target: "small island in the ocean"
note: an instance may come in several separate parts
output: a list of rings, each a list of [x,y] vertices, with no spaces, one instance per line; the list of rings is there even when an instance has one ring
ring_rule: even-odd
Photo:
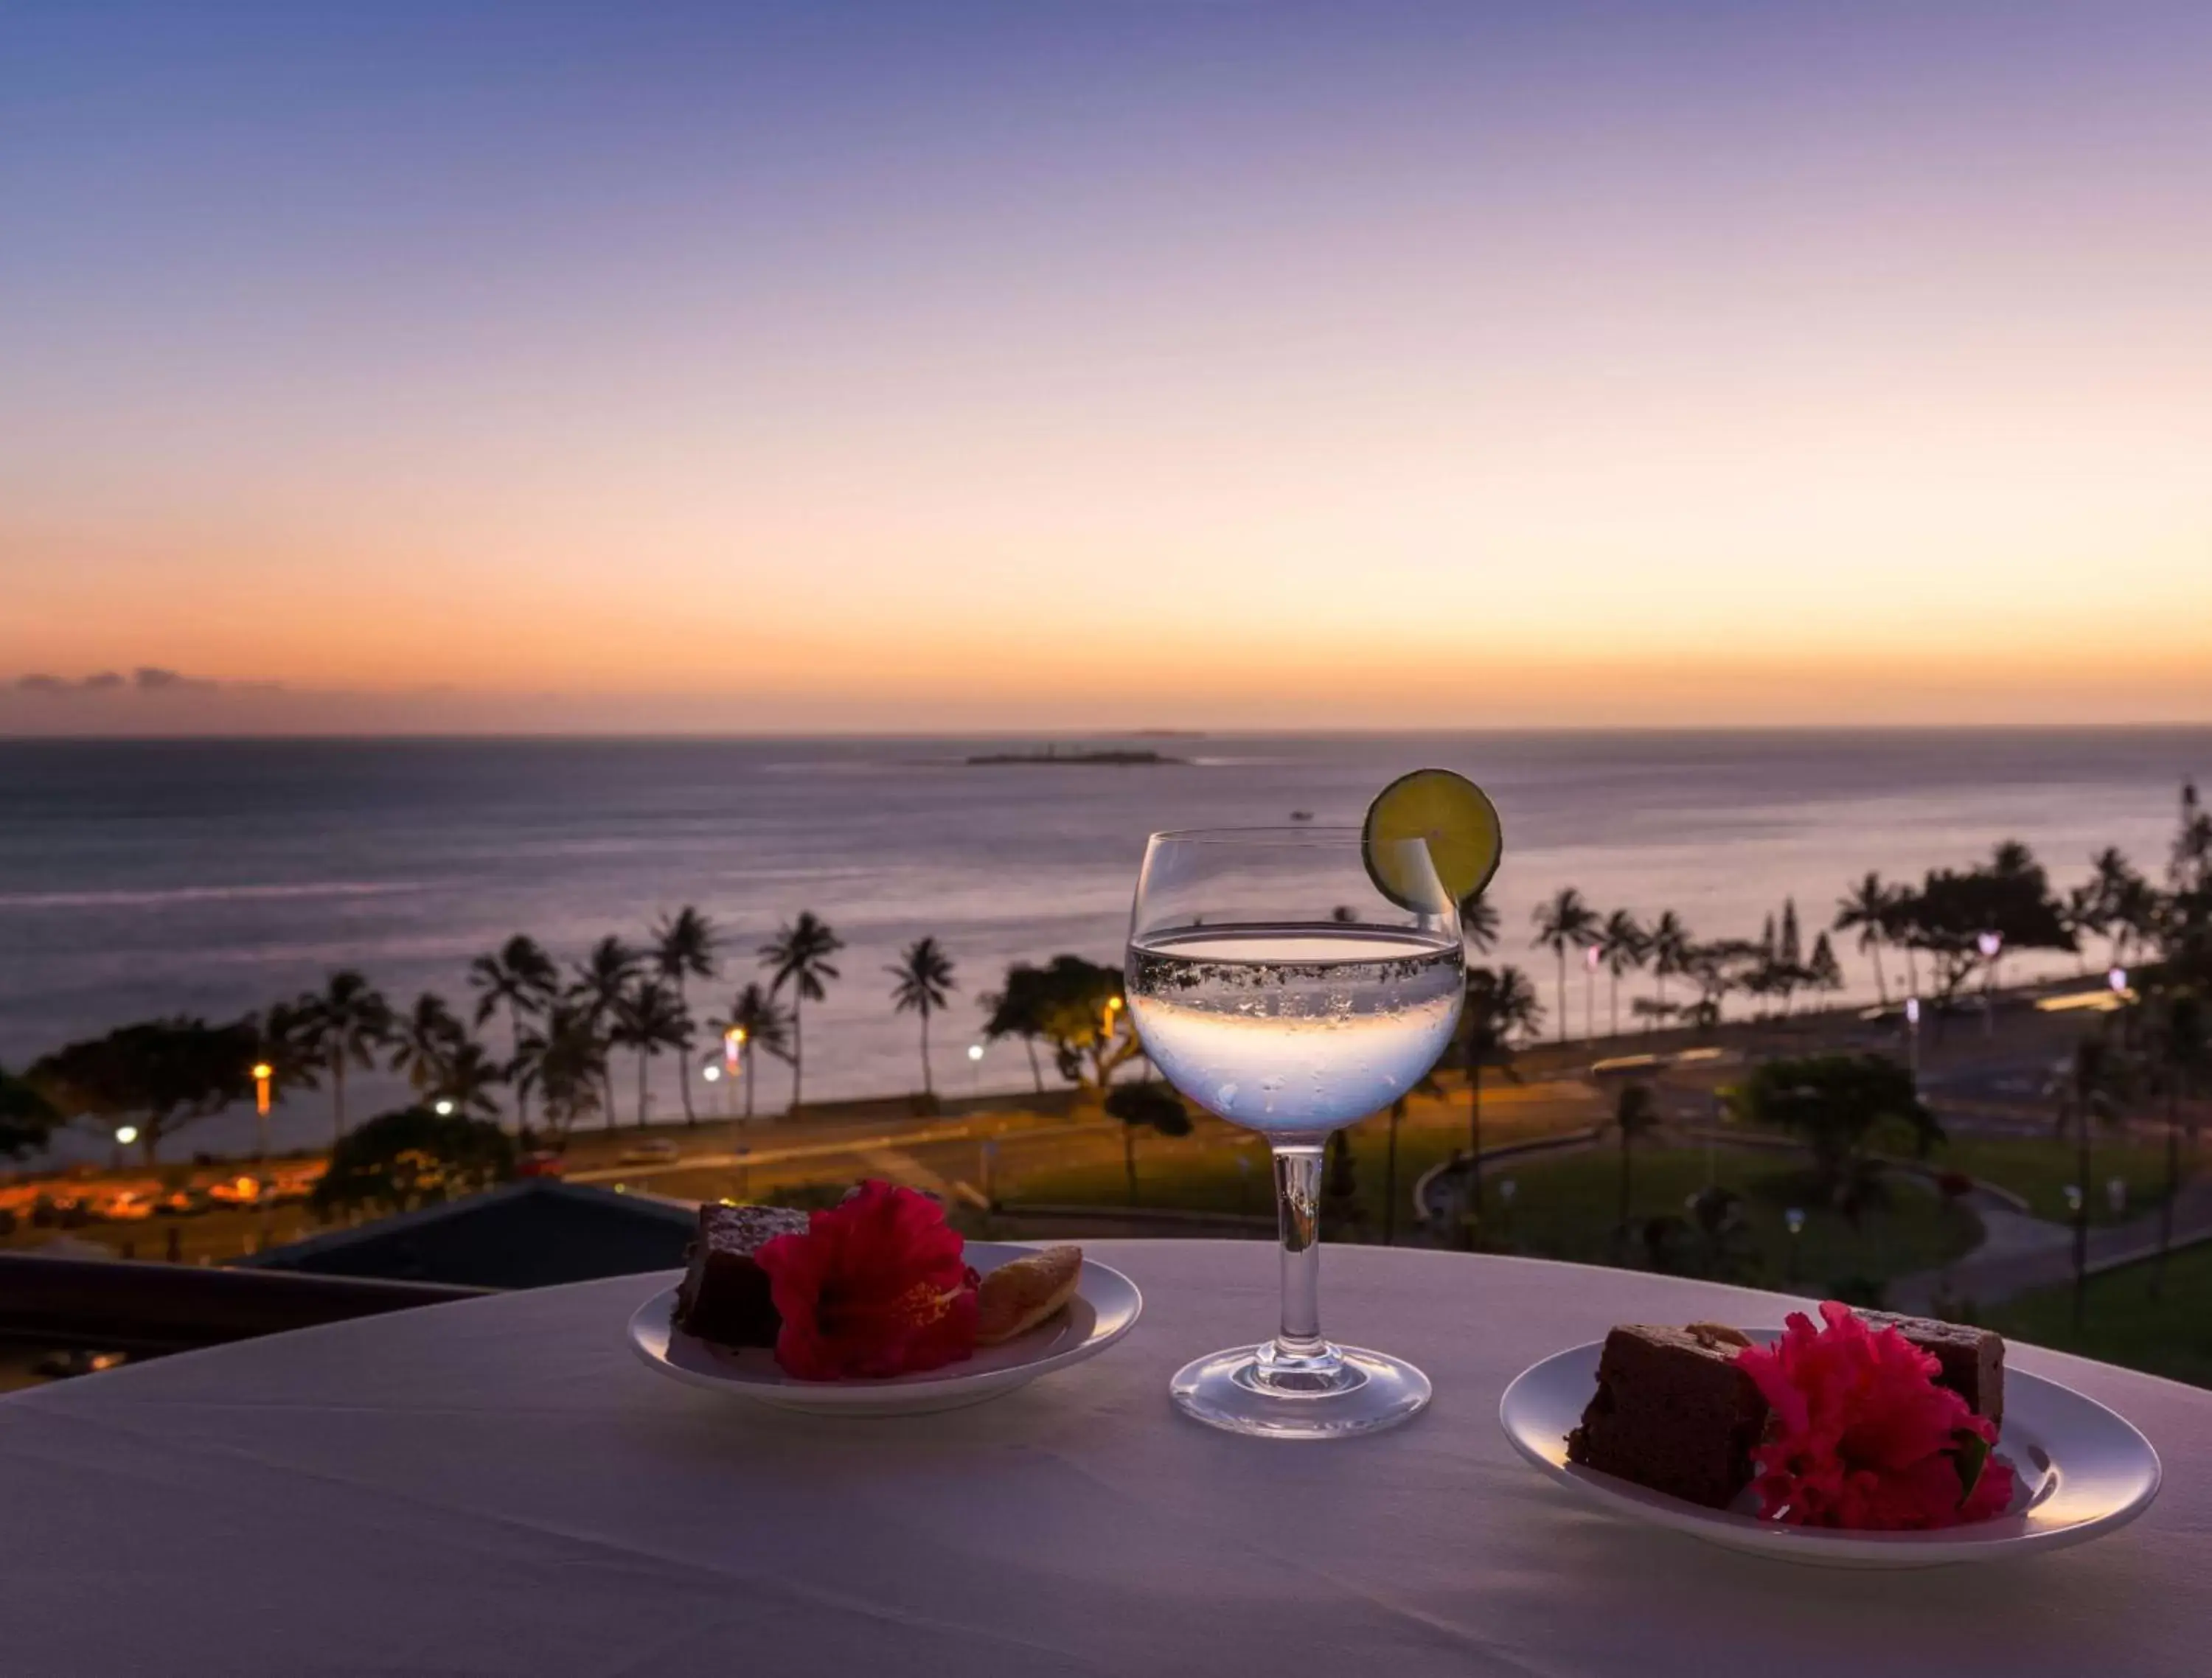
[[[1063,752],[1048,745],[1042,751],[1004,752],[969,756],[963,762],[971,766],[1019,765],[1140,766],[1176,764],[1188,761],[1148,750],[1112,749],[1078,751]]]

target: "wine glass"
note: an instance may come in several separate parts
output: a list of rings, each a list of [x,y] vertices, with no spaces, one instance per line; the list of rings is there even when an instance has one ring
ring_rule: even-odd
[[[1126,963],[1127,1006],[1150,1059],[1182,1094],[1223,1119],[1264,1135],[1273,1152],[1281,1248],[1282,1319],[1272,1341],[1217,1352],[1186,1365],[1170,1383],[1175,1402],[1195,1419],[1236,1432],[1288,1438],[1334,1438],[1375,1431],[1409,1419],[1428,1402],[1430,1382],[1410,1363],[1322,1338],[1318,1318],[1318,1207],[1325,1144],[1330,1133],[1411,1091],[1446,1047],[1463,1002],[1464,961],[1455,903],[1437,878],[1423,841],[1389,842],[1379,857],[1357,829],[1297,828],[1164,831],[1151,837],[1135,894]]]

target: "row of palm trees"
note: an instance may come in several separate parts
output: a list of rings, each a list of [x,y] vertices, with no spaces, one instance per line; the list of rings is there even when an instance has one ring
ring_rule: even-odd
[[[1704,1024],[1713,1021],[1729,991],[1778,1000],[1784,1012],[1796,991],[1832,992],[1844,982],[1830,935],[1856,933],[1856,949],[1869,958],[1880,1000],[1890,1001],[1885,951],[1903,954],[1911,994],[1922,994],[1918,957],[1936,951],[1947,956],[1953,974],[1976,952],[1957,950],[1955,931],[1930,926],[1927,890],[1869,872],[1849,886],[1837,903],[1829,927],[1818,931],[1807,950],[1794,898],[1767,920],[1759,938],[1698,941],[1675,912],[1667,909],[1647,925],[1626,909],[1600,912],[1576,887],[1563,887],[1534,910],[1532,947],[1551,951],[1556,961],[1558,1038],[1565,1041],[1567,971],[1571,955],[1580,954],[1585,970],[1585,1036],[1595,1036],[1595,984],[1601,970],[1608,976],[1610,1031],[1619,1035],[1620,980],[1648,967],[1656,981],[1656,998],[1632,1003],[1633,1012],[1662,1020],[1682,1012]],[[2160,945],[2173,921],[2177,905],[2212,879],[2212,823],[2185,788],[2183,825],[2169,870],[2170,887],[2163,891],[2113,847],[2091,857],[2089,877],[2049,905],[2057,938],[2045,940],[2046,947],[2072,949],[2086,970],[2089,938],[2106,938],[2110,966],[2118,967]],[[2025,844],[2001,843],[1974,876],[1986,881],[2031,881],[2040,896],[2043,873]],[[1462,914],[1462,931],[1475,951],[1492,949],[1500,933],[1496,909],[1478,901]],[[1665,988],[1669,977],[1686,978],[1698,988],[1698,1001],[1683,1010],[1668,1004]]]
[[[1595,1037],[1595,981],[1601,970],[1607,976],[1609,1032],[1620,1033],[1620,986],[1624,976],[1650,968],[1656,982],[1656,998],[1633,1002],[1632,1012],[1657,1020],[1684,1012],[1700,1020],[1717,1020],[1721,1000],[1729,990],[1780,998],[1785,1011],[1796,990],[1830,991],[1842,988],[1843,976],[1826,930],[1820,932],[1806,951],[1794,898],[1786,902],[1778,917],[1770,915],[1759,939],[1698,941],[1676,911],[1665,909],[1647,924],[1626,908],[1601,912],[1572,886],[1562,888],[1534,911],[1531,947],[1551,951],[1556,963],[1558,1038],[1565,1042],[1567,1028],[1566,985],[1570,951],[1582,955],[1585,976],[1584,1036]],[[1698,988],[1700,1001],[1684,1010],[1668,1001],[1665,986],[1674,976],[1689,980]],[[1498,934],[1494,915],[1479,926],[1468,921],[1470,943],[1479,951],[1493,947]]]
[[[2131,952],[2143,951],[2159,939],[2172,901],[2116,847],[2107,847],[2090,858],[2091,874],[2057,902],[2057,916],[2086,971],[2088,938],[2107,939],[2108,966],[2124,967]],[[1903,952],[1911,993],[1920,989],[1915,953],[1922,945],[1915,937],[1911,915],[1914,888],[1869,872],[1838,900],[1834,926],[1838,932],[1858,932],[1857,949],[1870,957],[1879,995],[1886,1004],[1889,996],[1881,956],[1886,947]],[[2022,862],[2025,847],[2000,846],[1996,866]],[[2177,864],[2185,868],[2190,859],[2185,851]]]
[[[402,1012],[356,970],[334,971],[321,988],[270,1009],[261,1020],[262,1054],[280,1088],[330,1088],[334,1133],[345,1134],[348,1074],[383,1067],[403,1076],[419,1097],[466,1115],[496,1116],[501,1089],[511,1090],[519,1129],[530,1131],[533,1106],[554,1134],[564,1135],[582,1118],[615,1115],[614,1053],[635,1055],[637,1123],[648,1122],[653,1064],[664,1051],[688,1057],[701,1037],[690,987],[720,976],[727,939],[709,916],[688,905],[659,920],[638,945],[609,933],[566,970],[534,938],[519,933],[471,962],[465,974],[474,1007],[465,1021],[441,995],[426,990]],[[845,942],[827,922],[808,909],[785,924],[755,952],[766,976],[739,986],[725,1012],[703,1022],[744,1077],[746,1116],[754,1112],[754,1056],[763,1052],[791,1066],[793,1108],[803,1100],[805,1009],[843,976],[835,960]],[[928,1046],[929,1023],[957,988],[954,962],[934,937],[920,938],[888,967],[893,1012],[919,1016],[924,1090],[933,1093]],[[496,1054],[474,1034],[499,1021],[505,1025],[505,1054]],[[686,1122],[696,1122],[689,1066],[678,1084]]]

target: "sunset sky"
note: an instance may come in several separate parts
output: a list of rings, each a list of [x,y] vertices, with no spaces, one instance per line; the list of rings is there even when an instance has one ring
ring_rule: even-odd
[[[0,731],[575,727],[817,729],[2212,720],[2212,4],[1239,4],[929,5],[179,5],[0,8]]]

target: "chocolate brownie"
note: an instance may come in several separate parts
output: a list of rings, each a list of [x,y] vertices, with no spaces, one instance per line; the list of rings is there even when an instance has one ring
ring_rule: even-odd
[[[805,1231],[810,1221],[805,1212],[775,1207],[708,1203],[700,1206],[697,1232],[687,1255],[688,1271],[678,1290],[672,1321],[676,1328],[705,1340],[732,1346],[774,1347],[781,1321],[772,1300],[769,1280],[753,1257],[761,1246],[781,1235]]]
[[[1975,1414],[2002,1425],[2004,1341],[1996,1333],[1978,1328],[1872,1310],[1861,1310],[1857,1314],[1871,1328],[1894,1328],[1913,1346],[1936,1357],[1941,1366],[1937,1383],[1959,1393]]]
[[[1735,1357],[1747,1342],[1735,1330],[1701,1324],[1687,1328],[1622,1325],[1610,1331],[1601,1355],[1595,1393],[1567,1442],[1569,1460],[1711,1509],[1726,1508],[1753,1478],[1750,1451],[1761,1440],[1770,1408],[1751,1377],[1735,1365]]]

